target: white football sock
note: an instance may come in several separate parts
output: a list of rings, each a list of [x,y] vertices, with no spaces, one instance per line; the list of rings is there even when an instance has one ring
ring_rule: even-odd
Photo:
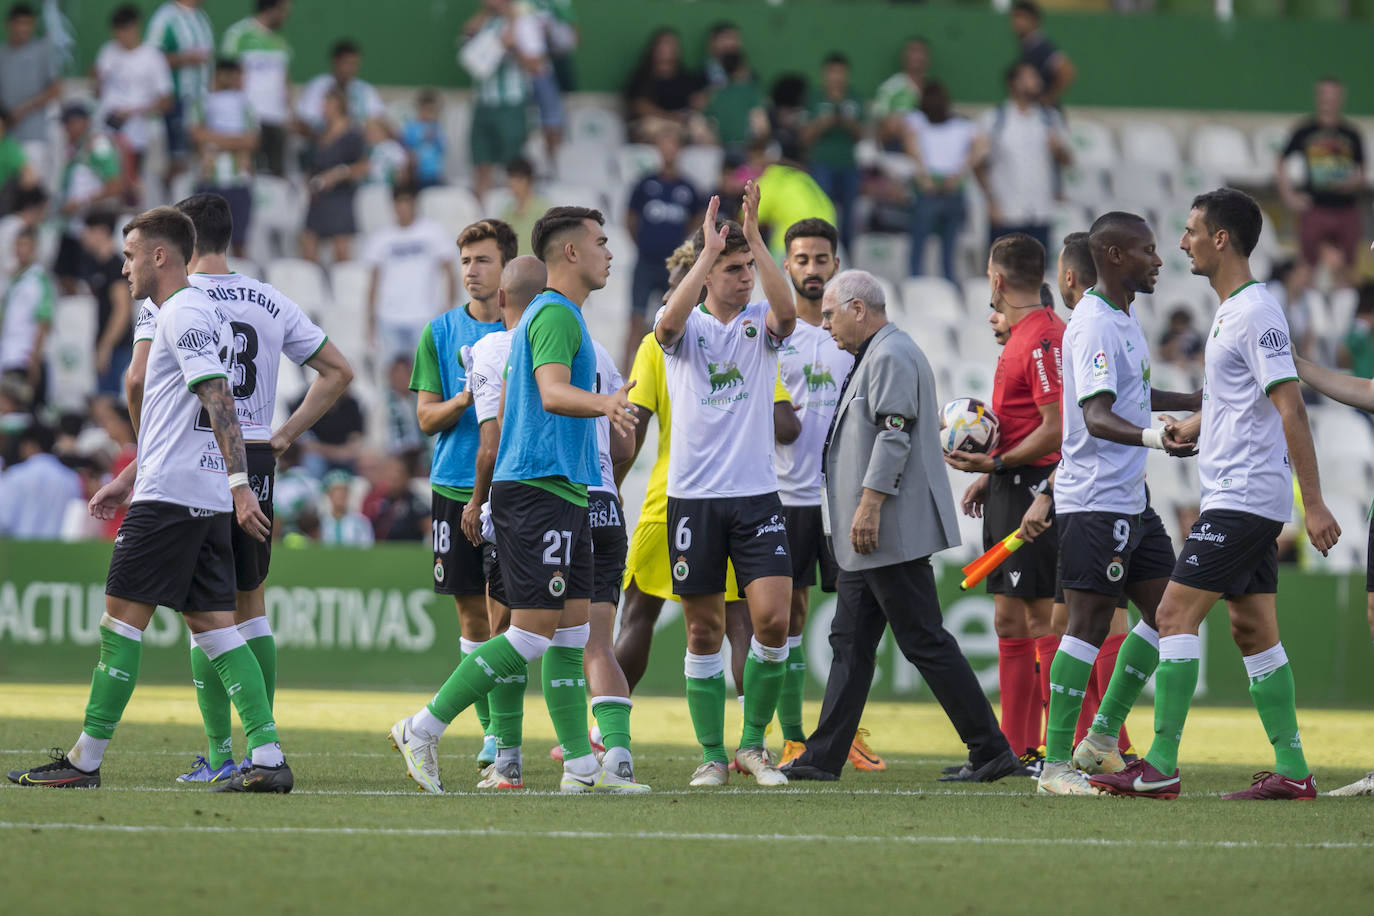
[[[284,756],[279,743],[273,742],[253,748],[251,752],[251,760],[254,767],[278,767],[284,764]]]
[[[98,770],[103,760],[103,754],[111,739],[101,739],[92,737],[83,732],[79,736],[76,743],[67,756],[70,763],[78,769],[88,773]]]
[[[570,759],[565,759],[564,770],[577,776],[586,777],[595,774],[600,765],[595,755],[590,753],[582,756]]]
[[[449,725],[438,718],[426,706],[410,717],[410,726],[411,730],[424,737],[437,739],[442,736]]]

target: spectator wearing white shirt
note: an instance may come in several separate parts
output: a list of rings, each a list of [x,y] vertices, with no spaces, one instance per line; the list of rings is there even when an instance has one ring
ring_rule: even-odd
[[[274,175],[284,175],[286,130],[290,117],[289,67],[293,50],[281,32],[290,11],[290,0],[256,0],[255,15],[242,19],[227,30],[220,42],[220,56],[239,62],[244,76],[244,90],[259,125],[260,137],[258,169]]]
[[[359,45],[350,39],[340,39],[331,49],[330,72],[313,77],[303,88],[297,102],[296,113],[301,131],[309,137],[317,137],[326,128],[325,97],[336,88],[343,94],[347,116],[355,126],[361,127],[371,120],[384,118],[386,113],[384,103],[374,86],[358,77],[362,62],[362,54]]]
[[[51,431],[35,422],[31,424],[17,437],[17,460],[0,475],[0,537],[30,540],[58,540],[61,536],[66,507],[70,501],[83,499],[83,489],[80,476],[51,454],[53,435]]]
[[[157,47],[142,40],[140,16],[137,6],[127,3],[116,8],[111,17],[111,39],[103,44],[93,66],[92,76],[98,101],[97,120],[117,132],[134,156],[137,175],[150,141],[149,124],[152,118],[168,111],[172,103],[172,75],[165,56]]]
[[[1007,100],[982,115],[973,151],[975,174],[988,202],[989,244],[1000,236],[1015,232],[1027,233],[1049,249],[1049,229],[1055,201],[1058,167],[1072,162],[1071,147],[1062,114],[1040,102],[1043,84],[1033,64],[1018,60],[1006,71]]]
[[[241,65],[234,59],[222,59],[216,63],[214,88],[191,113],[188,122],[199,163],[198,193],[212,193],[223,197],[229,205],[232,219],[232,250],[235,256],[243,257],[252,214],[252,187],[253,161],[260,139],[258,124],[251,105],[244,90]]]
[[[373,355],[384,366],[394,357],[413,353],[426,323],[449,307],[456,295],[455,244],[435,221],[417,219],[416,193],[413,187],[404,184],[393,189],[393,201],[396,225],[375,232],[365,243],[362,260],[372,269],[368,300],[367,326],[371,337]],[[441,274],[445,282],[441,291]]]
[[[51,327],[55,298],[52,279],[45,267],[36,261],[36,231],[25,227],[16,236],[14,246],[16,269],[0,301],[0,375],[20,375],[35,393],[34,402],[41,403],[44,399],[44,345]]]
[[[165,116],[171,175],[179,173],[190,150],[185,121],[186,114],[208,92],[211,78],[211,64],[215,47],[213,28],[210,19],[203,9],[203,0],[169,0],[160,5],[149,18],[145,39],[162,51],[172,72],[174,98]]]
[[[916,193],[912,207],[910,230],[910,276],[922,275],[926,241],[933,232],[938,232],[941,239],[941,258],[943,274],[950,282],[958,284],[955,267],[957,241],[966,219],[965,184],[971,170],[971,153],[976,132],[973,123],[951,111],[949,93],[941,82],[932,81],[927,84],[918,110],[907,115],[905,121],[907,154],[916,162]]]
[[[320,521],[319,542],[327,546],[353,546],[360,547],[371,546],[374,542],[374,534],[371,522],[362,513],[350,509],[352,476],[346,471],[332,471],[324,476],[323,485],[329,505],[329,511]]]

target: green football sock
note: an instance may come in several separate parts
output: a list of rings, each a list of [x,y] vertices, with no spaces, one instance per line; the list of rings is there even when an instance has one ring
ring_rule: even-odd
[[[476,700],[472,705],[484,735],[494,734],[491,718],[490,703],[488,696],[484,695]],[[477,641],[464,638],[461,641],[460,661],[479,649],[487,641]]]
[[[602,743],[608,749],[618,747],[630,749],[630,721],[631,705],[628,699],[601,696],[591,709],[601,732]]]
[[[193,681],[207,739],[207,750],[206,759],[211,769],[217,769],[232,757],[232,727],[229,698],[217,672],[203,649],[193,644],[190,653]]]
[[[739,747],[756,747],[765,745],[765,730],[773,718],[783,686],[786,661],[771,662],[759,660],[752,649],[746,660],[744,671],[744,720]]]
[[[1167,776],[1172,775],[1178,768],[1177,760],[1181,736],[1199,676],[1200,662],[1196,654],[1197,636],[1192,636],[1192,654],[1188,657],[1164,657],[1167,653],[1163,652],[1155,678],[1156,682],[1154,727],[1155,737],[1145,759],[1161,773]],[[1162,637],[1161,650],[1165,648],[1166,641],[1180,637]]]
[[[1249,691],[1275,753],[1275,772],[1293,779],[1303,779],[1311,773],[1303,752],[1296,715],[1295,686],[1291,665],[1286,662],[1280,667],[1267,675],[1250,678]]]
[[[275,639],[272,634],[246,639],[247,645],[259,663],[269,704],[274,706],[277,674],[277,652]]]
[[[457,715],[490,693],[499,680],[526,671],[527,662],[503,634],[486,642],[476,651],[467,655],[442,686],[427,706],[431,713],[445,723],[451,723]]]
[[[89,698],[83,723],[83,732],[93,738],[111,739],[136,685],[141,659],[142,640],[130,638],[102,625],[100,629],[101,644],[99,660],[93,673]]]
[[[210,661],[238,713],[250,750],[279,740],[270,702],[267,695],[261,669],[253,652],[245,643],[218,655]]]
[[[782,683],[782,690],[777,703],[777,714],[784,740],[791,741],[804,742],[806,737],[802,725],[802,707],[807,668],[804,651],[800,643],[800,637],[789,638],[789,642],[796,641],[790,648]]]
[[[1159,651],[1155,644],[1132,629],[1121,645],[1114,670],[1107,690],[1094,717],[1091,730],[1114,738],[1119,736],[1120,730],[1127,716],[1137,701],[1146,683],[1159,665]]]
[[[584,652],[582,648],[554,645],[542,657],[543,690],[547,709],[566,761],[592,754],[587,731],[587,706],[585,674],[583,664]]]
[[[1093,660],[1098,648],[1077,638],[1065,636],[1051,662],[1049,679],[1050,691],[1046,725],[1046,762],[1065,762],[1071,760],[1076,727],[1088,683],[1092,676]]]
[[[490,710],[490,721],[491,733],[497,738],[498,748],[515,748],[521,745],[523,738],[523,718],[528,679],[527,669],[497,680],[487,697]]]
[[[703,678],[686,677],[686,697],[696,737],[703,750],[703,761],[725,763],[729,760],[724,747],[724,711],[726,688],[723,670],[711,676]]]

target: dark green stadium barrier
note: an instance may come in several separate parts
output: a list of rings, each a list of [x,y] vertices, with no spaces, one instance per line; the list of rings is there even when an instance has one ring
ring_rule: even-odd
[[[1304,112],[1311,104],[1311,79],[1332,71],[1348,83],[1350,112],[1374,114],[1374,54],[1368,53],[1374,35],[1365,24],[1312,19],[1240,18],[1228,23],[1216,22],[1210,0],[1172,0],[1175,14],[1119,16],[1084,13],[1049,13],[1046,30],[1075,60],[1081,76],[1066,99],[1072,105]],[[682,33],[689,61],[700,59],[706,27],[721,19],[741,25],[752,65],[767,81],[785,70],[815,74],[823,57],[832,50],[845,51],[853,63],[855,86],[867,94],[896,68],[903,38],[925,34],[933,43],[933,71],[948,84],[956,101],[989,102],[1002,98],[1002,71],[1017,52],[1005,18],[984,5],[864,4],[787,0],[780,5],[722,0],[574,0],[585,40],[575,64],[581,89],[621,92],[650,31],[665,24]],[[467,81],[455,62],[455,37],[477,0],[296,0],[285,32],[295,48],[292,77],[300,82],[326,69],[328,46],[344,35],[360,40],[365,52],[364,77],[378,84],[460,86]],[[121,0],[77,0],[64,5],[77,27],[77,68],[84,74],[106,36],[109,13]],[[218,32],[248,13],[250,0],[207,0],[206,8]],[[1304,0],[1289,7],[1328,11],[1335,0]],[[139,0],[146,11],[155,0]]]
[[[268,611],[279,641],[281,684],[296,687],[352,687],[429,690],[436,689],[457,662],[458,636],[453,603],[430,592],[431,558],[425,544],[408,546],[381,545],[369,550],[311,548],[275,550],[267,594]],[[0,541],[0,684],[27,681],[85,682],[98,652],[98,624],[103,611],[103,583],[111,547],[102,543],[68,544]],[[1366,625],[1363,576],[1324,576],[1285,571],[1281,580],[1281,618],[1303,705],[1366,706],[1374,701],[1374,668]],[[940,579],[946,621],[990,694],[996,691],[996,648],[990,599],[984,594],[960,594],[957,569],[949,568]],[[1221,609],[1215,610],[1205,631],[1205,661],[1200,682],[1208,703],[1248,703],[1246,678]],[[140,680],[151,683],[185,683],[188,679],[186,629],[172,612],[161,609],[146,636]],[[678,605],[665,606],[649,668],[639,692],[680,696],[685,639]],[[881,647],[875,697],[931,699],[914,669],[900,658],[889,638]],[[829,660],[828,633],[834,598],[816,592],[806,645],[811,671],[808,689],[813,698],[820,697]]]

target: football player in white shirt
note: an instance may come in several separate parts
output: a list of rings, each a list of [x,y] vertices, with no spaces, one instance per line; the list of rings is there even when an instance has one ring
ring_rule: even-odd
[[[1150,428],[1152,410],[1195,410],[1197,397],[1156,390],[1150,383],[1149,346],[1132,307],[1137,293],[1152,293],[1161,263],[1151,227],[1135,213],[1110,212],[1096,219],[1088,236],[1098,281],[1080,300],[1064,333],[1062,392],[1063,440],[1053,488],[1059,531],[1059,580],[1067,601],[1068,625],[1050,668],[1050,701],[1046,719],[1046,753],[1037,791],[1044,795],[1097,795],[1075,766],[1073,735],[1098,651],[1106,638],[1120,597],[1125,593],[1142,610],[1142,627],[1153,633],[1154,613],[1175,559],[1169,537],[1157,515],[1146,510],[1144,446],[1164,448],[1162,431]],[[1121,767],[1114,734],[1102,742],[1108,762],[1096,759],[1094,772]],[[1137,678],[1134,693],[1123,704],[1128,711],[1144,682]],[[1192,454],[1190,446],[1170,450],[1175,455]]]
[[[1367,412],[1374,412],[1374,381],[1344,374],[1318,365],[1295,355],[1295,364],[1302,381],[1329,398]],[[1366,589],[1367,593],[1367,614],[1372,637],[1374,637],[1374,515],[1371,515],[1367,553]],[[1330,791],[1327,795],[1348,797],[1374,795],[1374,770],[1347,786]]]
[[[829,538],[823,532],[821,505],[821,456],[826,435],[838,401],[839,389],[853,364],[853,356],[841,349],[821,326],[820,303],[824,287],[839,267],[837,229],[825,220],[812,217],[790,225],[784,236],[784,268],[792,284],[797,315],[796,327],[779,354],[781,376],[795,406],[802,431],[793,441],[775,444],[774,459],[793,569],[788,642],[789,655],[777,712],[784,740],[780,766],[788,763],[804,752],[806,733],[802,725],[802,702],[807,670],[802,638],[809,607],[809,594],[819,575],[822,591],[834,593],[837,569]],[[884,770],[886,765],[868,749],[863,737],[856,735],[849,759],[857,769]]]
[[[778,369],[777,353],[796,326],[796,310],[787,279],[770,255],[758,229],[759,189],[746,183],[742,225],[717,221],[719,199],[713,196],[697,241],[698,259],[659,314],[653,333],[665,352],[668,388],[674,412],[668,475],[668,546],[673,562],[674,591],[682,600],[688,637],[685,669],[689,710],[705,758],[690,780],[692,785],[725,785],[729,778],[724,743],[724,683],[722,658],[726,559],[732,561],[747,600],[755,632],[744,674],[744,729],[734,762],[765,786],[786,785],[764,744],[764,730],[774,715],[786,665],[792,567],[772,463],[772,391]],[[766,301],[751,302],[757,268]],[[705,303],[697,306],[697,290],[707,288]]]
[[[1202,491],[1201,514],[1191,529],[1156,614],[1160,640],[1155,692],[1155,737],[1148,754],[1119,773],[1091,777],[1092,784],[1113,794],[1170,799],[1179,795],[1178,749],[1200,668],[1199,625],[1219,598],[1225,598],[1233,637],[1243,654],[1253,700],[1275,753],[1274,773],[1262,773],[1249,788],[1223,797],[1229,799],[1314,799],[1317,790],[1302,750],[1297,721],[1293,673],[1280,640],[1276,616],[1277,536],[1291,515],[1294,475],[1300,486],[1308,538],[1324,554],[1337,542],[1341,530],[1323,501],[1315,453],[1282,308],[1264,286],[1254,281],[1248,260],[1263,227],[1259,204],[1241,191],[1225,188],[1195,197],[1180,245],[1192,262],[1193,273],[1206,277],[1220,301],[1205,348],[1203,405],[1198,416],[1165,427],[1169,441],[1198,443]]]
[[[81,734],[72,750],[39,767],[8,773],[12,782],[27,786],[80,788],[99,787],[102,758],[136,685],[142,650],[142,636],[159,604],[182,613],[194,641],[211,659],[215,673],[232,696],[251,749],[251,769],[211,786],[215,791],[290,792],[294,780],[283,756],[261,668],[234,622],[235,595],[231,533],[232,517],[258,541],[270,535],[270,526],[249,485],[246,454],[231,390],[232,331],[222,311],[186,279],[196,233],[189,219],[172,208],[160,207],[141,214],[125,228],[125,272],[134,298],[149,298],[163,310],[148,360],[148,385],[139,437],[139,474],[132,505],[117,535],[106,587],[106,612],[101,621],[101,647]]]

